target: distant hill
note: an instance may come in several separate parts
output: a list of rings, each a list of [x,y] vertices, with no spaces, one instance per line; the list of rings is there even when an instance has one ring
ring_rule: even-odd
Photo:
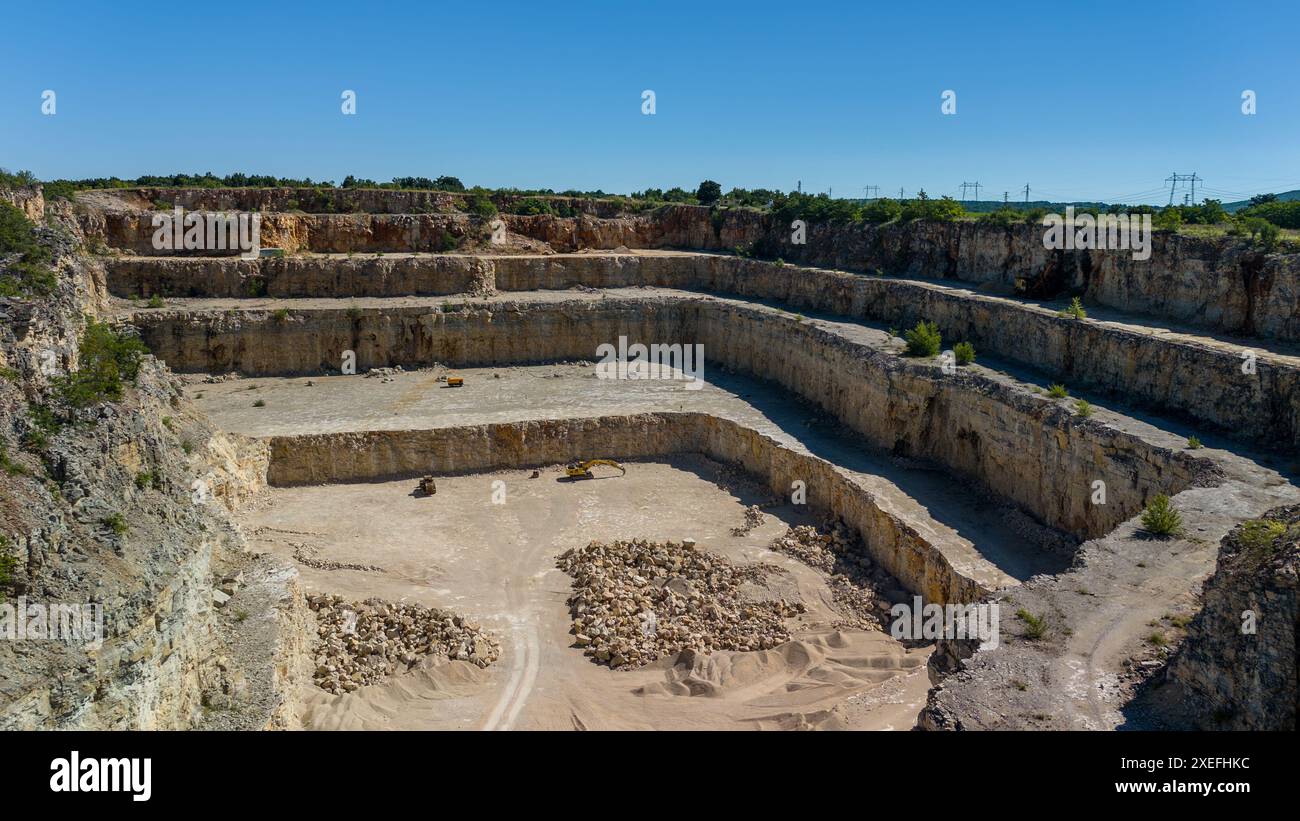
[[[1066,206],[1073,205],[1076,209],[1085,208],[1091,210],[1107,208],[1107,203],[1078,201],[1070,202],[1030,201],[1026,204],[1023,200],[1011,200],[1004,204],[1002,200],[988,201],[972,201],[962,201],[963,208],[970,213],[983,213],[999,210],[1008,205],[1012,208],[1022,210],[1030,210],[1042,208],[1051,211],[1063,211]]]
[[[1042,208],[1051,211],[1063,211],[1065,207],[1071,205],[1078,209],[1084,208],[1091,210],[1104,209],[1108,207],[1106,203],[1088,201],[1056,202],[1037,200],[1032,200],[1027,203],[1022,200],[1011,200],[1005,203],[1001,200],[984,201],[972,200],[959,201],[964,210],[969,213],[985,213],[999,210],[1007,206],[1019,210],[1030,210]],[[861,198],[855,198],[851,201],[862,204],[868,201]]]
[[[1107,207],[1108,203],[1079,201],[1071,202],[1056,202],[1036,200],[1026,204],[1023,200],[1011,200],[1007,205],[1018,210],[1045,209],[1052,212],[1062,212],[1067,205],[1073,205],[1076,209],[1103,210]],[[986,201],[968,200],[960,202],[967,213],[982,213],[999,210],[1005,206],[1002,200]],[[1223,203],[1224,209],[1230,214],[1250,205],[1249,200]],[[1278,201],[1291,201],[1300,200],[1300,189],[1276,194]],[[866,199],[852,198],[854,202],[865,203]]]
[[[1300,200],[1300,190],[1293,190],[1284,192],[1276,194],[1278,201],[1287,201]],[[1228,213],[1234,213],[1238,210],[1247,206],[1251,203],[1248,200],[1222,204],[1224,208]]]

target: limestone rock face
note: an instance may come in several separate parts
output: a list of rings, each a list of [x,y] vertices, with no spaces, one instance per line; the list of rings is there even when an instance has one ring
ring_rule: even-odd
[[[42,186],[35,185],[28,187],[14,189],[0,188],[0,201],[8,202],[21,210],[28,219],[35,223],[40,224],[44,219],[45,203]]]
[[[231,617],[215,605],[222,598],[220,566],[243,554],[243,543],[226,509],[245,499],[264,481],[266,451],[221,437],[181,394],[179,380],[149,356],[119,401],[100,403],[79,412],[75,422],[38,437],[34,419],[50,401],[53,381],[78,367],[78,344],[87,315],[96,316],[103,306],[103,270],[98,260],[78,254],[75,226],[64,222],[51,230],[58,284],[53,294],[38,301],[0,300],[0,364],[10,375],[0,379],[0,440],[14,469],[0,471],[0,534],[15,566],[3,593],[10,602],[49,609],[65,605],[103,614],[100,641],[87,634],[70,641],[0,640],[0,729],[184,729],[201,721],[213,693],[274,675],[265,659],[243,672],[221,662],[221,620]],[[243,716],[261,727],[282,704],[268,681],[263,714]],[[285,588],[295,577],[277,576],[273,587]],[[69,214],[50,208],[57,223]]]
[[[1135,436],[1096,422],[1073,418],[1069,407],[987,374],[967,370],[945,376],[937,365],[902,358],[872,343],[759,306],[704,298],[607,299],[535,303],[496,303],[450,312],[419,307],[349,312],[303,309],[287,317],[248,311],[239,313],[151,311],[136,316],[152,350],[179,371],[237,371],[246,375],[316,373],[336,367],[344,350],[356,350],[358,369],[442,363],[453,367],[590,360],[601,342],[619,337],[703,343],[707,367],[729,369],[771,380],[814,403],[881,446],[903,454],[932,460],[961,474],[975,477],[1045,522],[1081,536],[1099,536],[1140,508],[1155,492],[1174,492],[1215,477],[1201,475],[1205,461],[1150,445]],[[1111,497],[1107,505],[1092,505],[1075,483],[1077,475],[1105,479]]]
[[[1297,702],[1297,636],[1300,629],[1300,504],[1269,511],[1263,518],[1238,526],[1222,540],[1216,572],[1204,583],[1203,608],[1193,622],[1184,645],[1169,666],[1168,680],[1182,687],[1185,720],[1201,729],[1264,730],[1295,730]]]
[[[1135,325],[1071,320],[1038,305],[926,283],[719,256],[565,256],[541,257],[442,256],[400,260],[269,259],[260,261],[175,259],[146,264],[134,259],[106,260],[110,287],[119,295],[147,294],[233,296],[248,282],[261,281],[272,291],[298,295],[318,288],[321,296],[396,294],[406,287],[431,294],[649,285],[781,301],[789,306],[908,327],[921,318],[936,322],[946,340],[965,340],[984,352],[1057,374],[1064,382],[1112,392],[1129,402],[1187,415],[1242,440],[1300,448],[1300,367],[1291,359],[1260,351],[1255,374],[1242,374],[1240,354],[1249,344],[1179,338]],[[248,373],[336,368],[342,350],[359,350],[367,367],[475,357],[483,364],[543,351],[524,336],[525,345],[507,341],[505,326],[523,322],[543,322],[555,355],[589,359],[595,347],[583,350],[563,341],[574,334],[564,318],[543,316],[522,303],[477,307],[450,315],[424,309],[363,310],[356,317],[330,319],[329,311],[296,311],[289,321],[270,323],[271,313],[247,311],[210,320],[201,315],[149,310],[135,318],[159,353],[177,370],[234,368]],[[287,358],[281,343],[293,338],[294,359]],[[648,326],[628,310],[621,321]],[[591,333],[617,333],[602,324]],[[480,352],[490,341],[492,354],[484,358]],[[192,342],[204,342],[207,352],[192,348]]]
[[[729,252],[739,247],[769,258],[819,266],[969,282],[988,292],[1047,298],[1076,293],[1090,303],[1227,333],[1293,340],[1300,337],[1300,255],[1269,254],[1240,238],[1201,238],[1154,232],[1150,259],[1138,260],[1128,250],[1057,251],[1044,247],[1042,225],[994,226],[975,222],[809,225],[806,244],[791,244],[790,227],[768,214],[738,209],[720,210],[675,204],[632,215],[619,212],[617,201],[563,200],[564,215],[499,215],[512,236],[534,241],[546,252],[570,252],[584,249],[671,248]],[[196,209],[263,209],[262,246],[331,253],[432,252],[443,250],[446,237],[490,250],[482,241],[488,220],[459,211],[457,195],[430,192],[365,192],[264,189],[214,191],[157,189],[110,195],[100,192],[82,195],[81,223],[87,235],[130,253],[153,254],[150,196]],[[323,213],[285,213],[289,205],[320,197]]]

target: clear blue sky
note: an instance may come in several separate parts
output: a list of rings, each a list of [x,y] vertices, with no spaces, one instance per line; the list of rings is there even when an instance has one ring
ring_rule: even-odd
[[[339,181],[348,173],[384,181],[398,175],[456,175],[469,185],[597,189],[618,192],[719,180],[724,186],[792,188],[859,196],[868,183],[890,192],[958,193],[961,181],[980,181],[984,199],[1031,184],[1034,198],[1161,201],[1159,190],[1169,172],[1197,172],[1211,192],[1232,196],[1300,187],[1300,10],[1296,3],[1150,2],[781,2],[345,3],[323,0],[313,3],[165,3],[160,5],[7,3],[0,61],[0,166],[52,178],[234,170]],[[339,113],[344,88],[359,95],[356,117]],[[1242,90],[1258,93],[1258,114],[1240,114]],[[57,115],[41,115],[41,91],[57,92]],[[641,115],[641,90],[657,92],[657,114]],[[957,115],[939,113],[944,89],[957,92]]]

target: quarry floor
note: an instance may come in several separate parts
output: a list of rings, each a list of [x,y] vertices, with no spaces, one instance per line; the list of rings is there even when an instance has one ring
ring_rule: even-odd
[[[436,500],[413,498],[414,481],[270,490],[268,505],[245,517],[246,533],[262,527],[309,533],[321,559],[379,565],[389,572],[319,571],[299,564],[308,589],[353,596],[411,597],[480,618],[500,631],[504,657],[486,672],[458,663],[436,664],[341,698],[307,687],[304,727],[410,727],[794,727],[911,728],[930,684],[925,673],[893,678],[873,689],[861,680],[795,697],[812,680],[845,681],[846,669],[893,664],[900,647],[885,635],[838,637],[813,629],[788,646],[756,654],[717,654],[702,675],[661,665],[621,674],[598,667],[567,645],[567,577],[552,569],[557,553],[595,538],[681,538],[684,522],[706,548],[752,562],[784,527],[770,517],[755,541],[730,537],[745,502],[716,490],[673,495],[683,484],[664,466],[637,465],[629,474],[651,478],[656,469],[670,472],[647,485],[612,479],[583,484],[581,491],[636,496],[639,515],[592,499],[586,508],[532,495],[556,483],[554,472],[526,482],[527,472],[440,479]],[[966,726],[1093,730],[1158,726],[1131,699],[1142,677],[1128,672],[1157,656],[1144,637],[1194,608],[1200,583],[1213,569],[1217,542],[1235,522],[1295,498],[1294,486],[1265,465],[1276,460],[1208,435],[1204,452],[1226,470],[1228,484],[1186,492],[1186,537],[1168,542],[1143,538],[1134,521],[1084,546],[1074,560],[1031,543],[1006,503],[982,498],[944,471],[892,458],[790,394],[748,377],[706,371],[704,389],[688,391],[684,382],[600,380],[589,362],[456,370],[466,387],[446,388],[440,367],[380,376],[262,377],[211,382],[190,374],[185,392],[223,429],[254,436],[446,427],[523,420],[681,410],[727,417],[846,469],[905,513],[908,521],[951,556],[970,558],[989,588],[1002,588],[1004,643],[968,678],[946,680],[938,703],[957,706]],[[1097,419],[1177,448],[1191,429],[1099,399]],[[487,504],[491,478],[501,478],[538,512],[522,519]],[[1022,607],[1054,624],[1049,640],[1026,647],[1013,614]],[[254,536],[253,548],[289,554],[302,536],[267,529]],[[1046,385],[1047,378],[990,360],[980,366],[1010,381]],[[478,498],[429,520],[418,515],[461,492]],[[722,700],[675,697],[683,678],[710,694],[724,681]],[[883,331],[846,322],[849,332],[890,344]],[[437,575],[453,555],[462,557],[458,575]],[[589,521],[604,516],[610,529],[599,531]],[[726,553],[748,544],[750,553]]]
[[[786,727],[911,728],[929,687],[921,653],[909,654],[882,633],[830,631],[826,587],[815,571],[764,550],[769,540],[798,519],[786,508],[769,509],[763,527],[740,539],[729,534],[753,499],[711,480],[713,468],[697,456],[669,464],[633,463],[627,476],[573,484],[557,482],[554,468],[531,480],[527,471],[443,478],[433,500],[413,496],[414,481],[272,489],[242,521],[254,548],[292,558],[295,545],[306,545],[318,558],[382,566],[384,572],[324,571],[299,564],[307,590],[437,604],[479,619],[503,637],[503,657],[487,671],[447,661],[340,698],[306,687],[306,728],[617,728]],[[220,428],[253,436],[437,428],[498,422],[694,410],[725,417],[850,471],[947,552],[985,565],[980,582],[1003,591],[1006,644],[965,676],[948,680],[938,700],[970,727],[1102,729],[1151,726],[1131,706],[1131,665],[1157,655],[1144,638],[1171,616],[1194,612],[1201,581],[1213,568],[1218,541],[1235,523],[1296,498],[1293,456],[1258,452],[1178,420],[1125,407],[1121,398],[1073,392],[1094,402],[1096,421],[1176,451],[1195,433],[1228,477],[1226,485],[1184,492],[1186,536],[1165,542],[1142,537],[1133,521],[1084,545],[1075,560],[1032,543],[1013,510],[942,471],[889,457],[783,390],[732,374],[707,372],[704,390],[689,390],[679,381],[600,381],[589,363],[456,370],[467,386],[452,390],[437,380],[448,371],[436,367],[384,376],[259,377],[207,383],[191,373],[186,391]],[[666,662],[633,672],[610,672],[568,646],[567,577],[553,567],[556,554],[594,539],[686,537],[739,561],[765,560],[788,566],[811,610],[792,644],[768,652],[714,654],[704,670],[676,670]],[[503,292],[493,297],[168,299],[168,307],[199,311],[424,307],[457,301],[534,303],[701,294],[665,288]],[[1184,344],[1239,351],[1234,339],[1098,309],[1090,317]],[[903,346],[878,324],[807,312],[807,319],[847,339],[896,352]],[[983,353],[976,368],[1001,381],[1043,390],[1056,379]],[[1019,639],[1013,613],[1021,607],[1049,619],[1049,639],[1033,645]],[[1295,346],[1255,340],[1252,346],[1281,362],[1297,362]],[[491,481],[506,481],[507,505],[490,504]],[[965,284],[925,281],[931,286],[981,296]],[[114,300],[123,315],[151,310]],[[763,301],[711,296],[715,300],[753,305]],[[1031,307],[1061,306],[1015,300]]]
[[[240,522],[252,548],[293,559],[296,547],[320,559],[382,567],[383,571],[325,570],[299,565],[304,589],[362,600],[374,596],[447,608],[476,620],[502,638],[502,658],[483,670],[465,662],[428,660],[416,670],[338,697],[308,685],[303,688],[302,727],[314,729],[911,729],[928,693],[927,649],[908,650],[881,631],[835,629],[831,594],[821,573],[766,546],[790,525],[813,523],[786,506],[767,509],[761,526],[738,538],[729,531],[742,524],[745,507],[766,500],[741,479],[733,483],[717,464],[690,454],[668,462],[628,462],[626,476],[598,471],[598,479],[579,482],[561,481],[561,470],[522,471],[440,478],[435,496],[416,495],[414,481],[272,489]],[[808,612],[789,621],[794,640],[769,651],[713,653],[690,668],[666,659],[633,671],[610,671],[570,646],[569,577],[554,565],[558,554],[591,541],[639,538],[663,540],[687,538],[736,562],[768,562],[784,568],[768,586],[805,603]],[[504,482],[504,504],[492,503],[494,481]]]
[[[705,372],[706,385],[694,391],[678,380],[614,380],[597,378],[593,363],[566,364],[455,370],[466,386],[452,389],[438,379],[450,371],[435,368],[388,376],[262,377],[213,383],[194,382],[185,393],[223,429],[255,437],[352,431],[423,429],[542,419],[679,411],[703,412],[738,422],[795,449],[813,454],[849,471],[873,493],[890,501],[891,505],[965,567],[977,568],[973,577],[991,590],[1012,585],[1038,574],[1058,572],[1068,565],[1069,557],[1036,544],[1019,529],[1024,517],[1007,505],[972,494],[968,486],[940,470],[898,459],[873,447],[812,406],[761,383],[739,375]]]

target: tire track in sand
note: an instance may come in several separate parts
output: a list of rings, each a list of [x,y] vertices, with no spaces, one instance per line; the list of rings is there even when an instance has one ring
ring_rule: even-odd
[[[540,651],[536,628],[530,619],[511,616],[512,648],[512,664],[510,677],[502,694],[482,728],[485,731],[508,730],[517,717],[533,687],[538,673]]]

